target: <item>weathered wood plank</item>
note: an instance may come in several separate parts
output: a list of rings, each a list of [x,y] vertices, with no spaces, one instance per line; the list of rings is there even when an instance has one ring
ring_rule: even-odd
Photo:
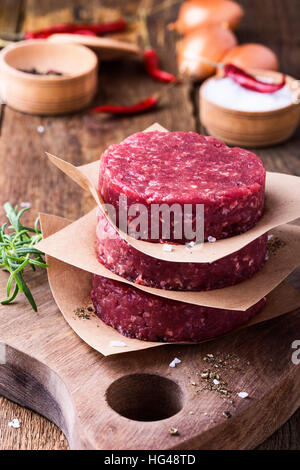
[[[23,0],[16,0],[12,1],[10,0],[1,0],[0,7],[0,32],[13,32],[17,31],[21,17],[22,8]]]
[[[278,54],[282,71],[299,79],[300,73],[299,52],[300,30],[299,2],[295,0],[284,2],[277,0],[269,0],[262,2],[258,0],[242,0],[241,2],[245,8],[245,16],[237,33],[240,42],[260,42],[272,48]],[[288,142],[272,148],[254,150],[263,160],[267,170],[300,175],[299,159],[300,155],[300,127]],[[300,437],[300,410],[298,410],[290,420],[278,431],[259,447],[259,449],[299,449]]]
[[[53,449],[57,450],[69,448],[64,435],[59,428],[45,418],[0,396],[0,450],[36,450],[40,449],[49,450]],[[2,0],[0,4],[0,31],[15,32],[20,24],[22,8],[22,0]],[[20,422],[20,429],[9,428],[8,424],[14,418],[18,418]],[[11,197],[13,190],[11,187],[6,193],[2,193],[1,203]],[[31,18],[31,11],[35,9],[29,0],[26,15],[26,19]],[[0,138],[0,144],[2,160],[7,158],[2,153],[2,141]],[[26,22],[24,29],[30,29],[31,25],[30,21]],[[18,149],[15,155],[13,151],[13,158],[18,159]],[[25,129],[21,125],[21,131],[23,135]],[[40,122],[39,118],[36,120],[36,127]],[[27,178],[27,175],[22,173],[22,178]],[[14,179],[13,175],[6,177],[9,179]],[[4,180],[2,180],[2,189],[5,185]],[[9,114],[11,110],[7,110],[9,120]],[[12,120],[15,113],[12,111]],[[35,127],[36,134],[39,135],[36,128]],[[28,121],[31,117],[27,117]],[[59,6],[59,1],[56,5]]]
[[[45,418],[0,396],[0,450],[64,450],[68,448],[68,445],[64,435],[56,426]],[[17,417],[20,422],[20,429],[15,429],[8,426],[9,421]]]

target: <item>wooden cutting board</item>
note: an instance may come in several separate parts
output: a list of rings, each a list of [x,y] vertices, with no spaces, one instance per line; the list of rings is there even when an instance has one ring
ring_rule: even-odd
[[[62,429],[73,449],[246,449],[255,447],[284,423],[300,405],[300,367],[292,363],[292,343],[300,337],[300,316],[298,311],[211,342],[193,346],[165,346],[143,351],[105,357],[93,350],[78,337],[64,320],[52,298],[45,271],[30,274],[30,283],[40,311],[35,314],[21,296],[16,304],[0,308],[0,394],[47,417]],[[222,387],[228,394],[216,390],[211,380],[200,377],[207,369],[217,374]],[[0,272],[0,283],[2,292],[7,280],[7,274]],[[182,362],[172,369],[168,364],[177,356]],[[236,393],[246,391],[250,396],[243,400]],[[170,428],[178,429],[178,434],[170,434]]]

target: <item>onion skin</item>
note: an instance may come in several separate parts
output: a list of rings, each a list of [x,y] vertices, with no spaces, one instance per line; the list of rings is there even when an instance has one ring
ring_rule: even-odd
[[[187,35],[178,43],[177,50],[177,61],[180,74],[193,80],[202,80],[215,73],[215,68],[205,63],[202,59],[206,59],[213,62],[220,62],[224,55],[237,45],[237,41],[235,36],[230,30],[217,25],[206,25]]]
[[[241,6],[236,2],[229,0],[189,0],[184,2],[180,9],[177,21],[169,26],[171,30],[172,28],[183,34],[186,34],[191,32],[207,23],[212,24],[220,24],[233,30],[237,28],[243,16],[244,12]]]
[[[279,63],[277,57],[273,51],[267,47],[260,44],[250,43],[237,46],[230,50],[222,59],[222,63],[226,64],[227,63],[233,64],[241,68],[268,70],[277,71],[279,67]]]

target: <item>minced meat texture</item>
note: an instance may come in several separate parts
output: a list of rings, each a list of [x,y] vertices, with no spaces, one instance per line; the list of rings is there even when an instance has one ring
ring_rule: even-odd
[[[182,342],[197,342],[207,340],[226,333],[246,323],[254,316],[259,313],[265,304],[265,297],[246,311],[238,311],[204,307],[176,301],[149,294],[138,289],[120,282],[108,279],[98,275],[93,275],[93,285],[91,296],[96,313],[100,319],[123,335],[129,337],[149,341]]]
[[[144,285],[163,289],[186,290],[200,291],[221,288],[236,284],[250,278],[264,265],[267,248],[267,234],[263,235],[238,251],[220,259],[212,263],[170,262],[154,258],[139,251],[130,245],[119,235],[99,209],[96,238],[96,250],[99,261],[111,271],[133,282]]]
[[[117,209],[120,194],[126,195],[128,206],[135,203],[143,203],[149,211],[149,223],[151,204],[176,203],[181,205],[192,204],[194,217],[196,204],[204,204],[204,230],[205,240],[209,235],[219,239],[239,234],[254,226],[262,214],[264,203],[265,169],[259,157],[249,151],[239,148],[230,148],[216,138],[203,136],[193,132],[140,132],[129,137],[119,144],[110,146],[103,154],[100,161],[99,190],[105,202],[111,204]],[[174,232],[171,227],[171,234],[168,240],[183,243],[190,241],[183,237],[179,240],[174,238]],[[151,240],[150,230],[147,239],[156,242],[160,240]]]

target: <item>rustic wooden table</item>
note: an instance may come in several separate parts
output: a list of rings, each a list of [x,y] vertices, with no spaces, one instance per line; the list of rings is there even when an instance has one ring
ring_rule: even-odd
[[[46,150],[61,156],[77,165],[94,161],[109,144],[119,141],[130,134],[143,129],[156,121],[171,130],[186,130],[202,131],[198,115],[198,86],[183,85],[178,88],[168,90],[163,105],[159,110],[136,117],[118,119],[92,115],[82,112],[73,115],[53,118],[24,115],[6,107],[1,114],[0,160],[2,170],[0,174],[1,204],[10,199],[11,203],[29,202],[33,205],[32,218],[40,211],[52,213],[74,219],[83,214],[93,206],[92,199],[39,157]],[[300,19],[299,0],[284,2],[277,0],[241,0],[245,10],[245,17],[237,33],[240,42],[260,42],[274,49],[279,56],[282,70],[296,77],[300,76],[299,50],[300,32]],[[133,16],[142,2],[135,0],[123,2],[116,0],[90,0],[50,0],[43,2],[36,0],[0,0],[0,31],[18,31],[36,29],[51,24],[74,21],[96,21],[103,18],[108,20],[114,17],[112,9],[121,6],[124,15]],[[0,397],[0,449],[67,449],[68,445],[64,436],[56,426],[40,416]],[[163,87],[147,78],[139,61],[123,62],[101,64],[99,92],[94,104],[110,102],[123,103],[133,102]],[[152,44],[158,49],[164,68],[176,72],[176,66],[174,49],[176,38],[166,28],[166,24],[176,19],[179,2],[173,1],[173,5],[150,16],[148,21]],[[294,174],[299,173],[300,128],[290,141],[282,145],[257,151],[268,170]],[[288,422],[258,448],[263,449],[300,449],[300,409]],[[8,427],[8,423],[14,416],[20,420],[21,426],[18,430]],[[163,0],[149,0],[148,4],[158,6]],[[38,126],[44,126],[44,132],[38,133]]]

